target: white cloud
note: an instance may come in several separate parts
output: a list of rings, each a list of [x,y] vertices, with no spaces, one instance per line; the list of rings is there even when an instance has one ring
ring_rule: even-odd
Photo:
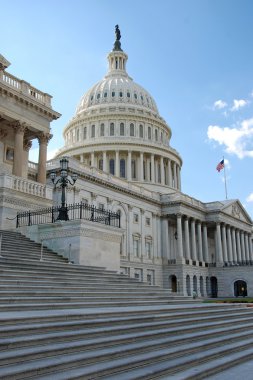
[[[253,193],[251,193],[246,199],[247,202],[253,202]]]
[[[234,154],[238,156],[241,159],[245,157],[253,157],[253,118],[242,121],[238,128],[234,127],[235,128],[222,127],[215,125],[210,125],[207,132],[208,138],[215,141],[220,145],[224,145],[227,153]]]
[[[233,101],[233,105],[231,109],[231,111],[236,111],[243,107],[247,105],[248,102],[246,100],[242,99],[234,99]]]
[[[227,105],[227,103],[225,101],[221,100],[216,100],[218,101],[215,101],[213,106],[215,110],[216,109],[222,109],[226,107]]]

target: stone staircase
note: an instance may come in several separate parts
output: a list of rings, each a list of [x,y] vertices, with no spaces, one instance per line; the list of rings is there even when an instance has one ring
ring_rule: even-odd
[[[49,380],[90,379],[130,380],[135,379],[204,379],[226,369],[253,358],[253,308],[237,305],[221,305],[193,303],[185,298],[173,298],[167,291],[100,268],[90,268],[73,265],[49,250],[44,249],[43,256],[44,260],[40,262],[40,246],[17,233],[0,231],[2,235],[2,251],[0,261],[0,378],[4,380],[15,379],[45,379]]]

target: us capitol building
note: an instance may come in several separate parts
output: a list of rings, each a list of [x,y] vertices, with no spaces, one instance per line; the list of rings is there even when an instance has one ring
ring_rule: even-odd
[[[13,76],[5,71],[10,63],[0,55],[0,212],[1,228],[13,228],[13,220],[18,210],[35,209],[61,203],[61,191],[53,188],[50,178],[51,170],[58,170],[60,157],[65,156],[69,157],[69,171],[78,174],[76,185],[67,189],[67,204],[83,202],[102,210],[108,210],[119,213],[121,222],[120,229],[99,226],[95,223],[83,222],[78,230],[84,240],[79,246],[73,241],[73,258],[76,263],[105,266],[109,269],[117,270],[131,277],[170,289],[174,293],[191,296],[194,292],[204,297],[253,295],[253,276],[252,221],[238,199],[204,203],[181,192],[181,177],[182,159],[179,154],[170,144],[172,132],[168,124],[160,115],[155,101],[151,95],[128,75],[126,68],[128,56],[121,48],[120,31],[116,25],[114,49],[107,55],[109,70],[105,77],[84,94],[80,101],[75,114],[63,130],[65,145],[59,150],[55,159],[46,162],[47,143],[51,139],[50,122],[61,116],[51,107],[51,96],[34,88],[28,83]],[[68,221],[45,227],[41,236],[48,245],[64,254],[64,247],[77,228]],[[39,141],[40,151],[38,165],[29,161],[29,151],[33,138]],[[65,237],[65,244],[58,244],[57,238]],[[28,228],[22,232],[29,234]],[[95,251],[99,246],[100,252]]]

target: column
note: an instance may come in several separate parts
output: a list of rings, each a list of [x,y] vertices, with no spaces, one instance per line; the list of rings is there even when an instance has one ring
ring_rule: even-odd
[[[189,231],[189,227],[188,218],[186,217],[184,221],[185,240],[185,257],[188,261],[190,258],[190,244]]]
[[[180,168],[178,164],[177,169],[177,175],[178,185],[178,189],[181,190],[181,181]]]
[[[239,234],[240,234],[241,246],[241,260],[239,261],[247,261],[250,259],[248,258],[247,257],[245,243],[245,235],[243,231],[240,231]]]
[[[94,167],[95,165],[95,155],[93,150],[91,153],[91,167]]]
[[[133,218],[132,211],[132,207],[130,206],[128,206],[128,235],[127,233],[128,239],[128,252],[129,260],[131,260],[133,256],[133,244],[132,227],[133,223],[132,222],[132,216]]]
[[[183,248],[182,231],[182,216],[181,214],[177,214],[177,243],[178,253],[177,257],[181,259],[182,257],[183,259]]]
[[[198,260],[201,262],[203,262],[203,256],[202,243],[202,239],[201,222],[199,221],[198,220],[197,225],[198,242]]]
[[[80,154],[80,163],[83,163],[84,161],[84,155],[82,154]]]
[[[191,221],[191,257],[193,261],[196,261],[197,260],[196,249],[196,243],[195,226],[195,221],[193,218]]]
[[[38,170],[38,174],[37,181],[43,184],[47,183],[46,182],[46,170],[47,150],[47,146],[49,141],[52,137],[53,136],[48,133],[42,133],[38,136],[39,146],[39,155]]]
[[[203,251],[204,257],[202,258],[205,260],[203,261],[208,263],[209,261],[208,243],[207,230],[207,225],[205,224],[203,224],[203,244],[204,248]]]
[[[162,234],[161,221],[160,215],[157,215],[157,233],[158,231],[157,236],[157,257],[160,258],[162,257],[161,246],[161,238]]]
[[[21,125],[18,121],[15,126],[13,126],[14,131],[15,135],[14,140],[14,154],[13,171],[13,175],[15,175],[20,177],[22,176],[22,172],[23,160],[22,162],[23,154],[23,147],[24,139],[25,125],[23,124]]]
[[[248,236],[249,246],[249,253],[250,261],[253,261],[253,255],[252,240],[251,234],[250,232]]]
[[[120,177],[120,167],[119,156],[119,152],[117,149],[115,152],[115,175],[118,177]]]
[[[222,224],[222,231],[221,229],[222,235],[222,244],[223,256],[223,260],[224,262],[228,262],[227,247],[226,230],[226,225],[224,224]]]
[[[217,223],[216,226],[216,262],[221,263],[223,262],[222,255],[222,251],[221,234],[220,223]]]
[[[154,183],[155,183],[155,167],[154,154],[151,154],[151,182]]]
[[[171,188],[172,186],[172,174],[171,165],[171,161],[172,160],[168,159],[168,184]]]
[[[173,167],[174,181],[174,188],[177,188],[177,177],[176,166],[176,162],[173,162]]]
[[[142,208],[140,211],[140,215],[141,231],[141,238],[140,245],[141,243],[140,252],[140,256],[142,260],[145,256],[146,258],[145,245],[145,241],[144,224],[145,226],[144,215],[145,212]]]
[[[164,185],[164,178],[165,180],[164,171],[164,161],[162,155],[160,158],[160,163],[161,179],[161,185]]]
[[[249,241],[247,232],[244,233],[245,237],[245,245],[246,257],[249,262],[250,260],[250,256],[249,245]]]
[[[231,230],[229,225],[227,228],[227,244],[228,242],[227,246],[228,260],[229,262],[233,262],[233,252],[232,245]]]
[[[105,172],[109,171],[107,169],[107,152],[105,151],[103,151],[103,171]]]
[[[236,239],[235,230],[233,226],[232,228],[232,246],[233,258],[233,262],[236,262]]]
[[[155,237],[156,239],[158,235],[157,231],[157,227],[156,214],[152,213],[152,227],[153,225],[152,232],[152,246],[153,254],[153,258],[158,258],[157,245],[156,243],[155,245]]]
[[[169,246],[168,229],[168,221],[167,217],[163,217],[165,218],[162,218],[162,249],[163,247],[162,257],[167,260],[165,261],[168,262],[168,258],[170,257],[169,252]]]
[[[140,172],[139,179],[142,183],[144,179],[143,178],[143,152],[140,152],[139,168],[139,174]]]
[[[240,262],[242,261],[241,250],[240,232],[239,230],[236,230],[236,241],[237,251],[236,258],[236,262]]]
[[[127,166],[127,180],[130,181],[132,180],[131,165],[131,158],[132,156],[131,151],[128,151]]]

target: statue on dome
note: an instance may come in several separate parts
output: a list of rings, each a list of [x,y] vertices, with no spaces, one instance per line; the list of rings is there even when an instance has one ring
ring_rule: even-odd
[[[119,27],[118,23],[115,27],[115,41],[113,51],[122,51],[121,46],[121,41],[120,43],[121,36],[120,30]]]

